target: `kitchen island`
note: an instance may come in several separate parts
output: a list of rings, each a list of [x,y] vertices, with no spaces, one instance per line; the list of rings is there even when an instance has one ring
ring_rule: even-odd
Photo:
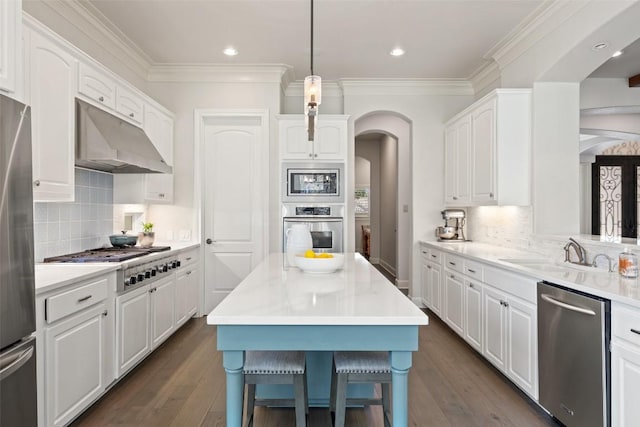
[[[418,326],[428,324],[428,317],[367,261],[361,255],[354,253],[345,254],[344,268],[336,272],[327,274],[310,274],[293,267],[283,268],[283,254],[275,253],[270,255],[237,286],[207,317],[208,324],[217,325],[217,347],[223,354],[223,363],[227,378],[227,427],[240,427],[242,418],[244,352],[248,350],[302,350],[312,352],[328,352],[338,350],[389,351],[392,371],[393,425],[397,427],[407,426],[408,420],[408,373],[412,363],[412,352],[418,350]]]

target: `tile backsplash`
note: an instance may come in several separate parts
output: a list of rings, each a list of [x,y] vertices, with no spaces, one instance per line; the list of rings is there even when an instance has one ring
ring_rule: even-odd
[[[71,253],[103,246],[109,244],[109,235],[113,234],[113,176],[110,174],[75,168],[75,202],[35,203],[34,210],[34,242],[35,258],[37,262],[42,262],[43,258]]]

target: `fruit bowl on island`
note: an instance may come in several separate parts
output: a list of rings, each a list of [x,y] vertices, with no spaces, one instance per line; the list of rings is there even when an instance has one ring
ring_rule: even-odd
[[[295,260],[298,267],[303,271],[309,273],[331,273],[342,268],[344,261],[344,255],[336,253],[321,253],[317,254],[310,250],[302,254],[296,255]]]

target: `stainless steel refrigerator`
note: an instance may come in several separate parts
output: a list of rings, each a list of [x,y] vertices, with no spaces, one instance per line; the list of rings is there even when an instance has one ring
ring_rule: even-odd
[[[30,108],[8,97],[0,95],[0,301],[0,426],[37,426],[35,335],[35,291],[34,268],[31,129]]]

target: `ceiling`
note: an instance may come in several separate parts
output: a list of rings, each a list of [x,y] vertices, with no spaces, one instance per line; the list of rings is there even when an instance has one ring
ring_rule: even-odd
[[[640,40],[638,40],[625,48],[621,56],[610,59],[593,72],[589,77],[602,78],[625,78],[627,79],[636,75],[640,74]]]
[[[443,0],[316,0],[314,7],[314,72],[327,80],[346,78],[467,79],[490,61],[484,57],[500,42],[506,40],[547,2],[543,0]],[[310,0],[80,0],[84,7],[127,43],[142,54],[150,64],[284,64],[292,66],[296,79],[300,80],[310,73]],[[228,46],[234,46],[240,53],[234,57],[226,57],[221,51]],[[402,47],[407,53],[401,57],[393,57],[388,53],[395,47]]]

